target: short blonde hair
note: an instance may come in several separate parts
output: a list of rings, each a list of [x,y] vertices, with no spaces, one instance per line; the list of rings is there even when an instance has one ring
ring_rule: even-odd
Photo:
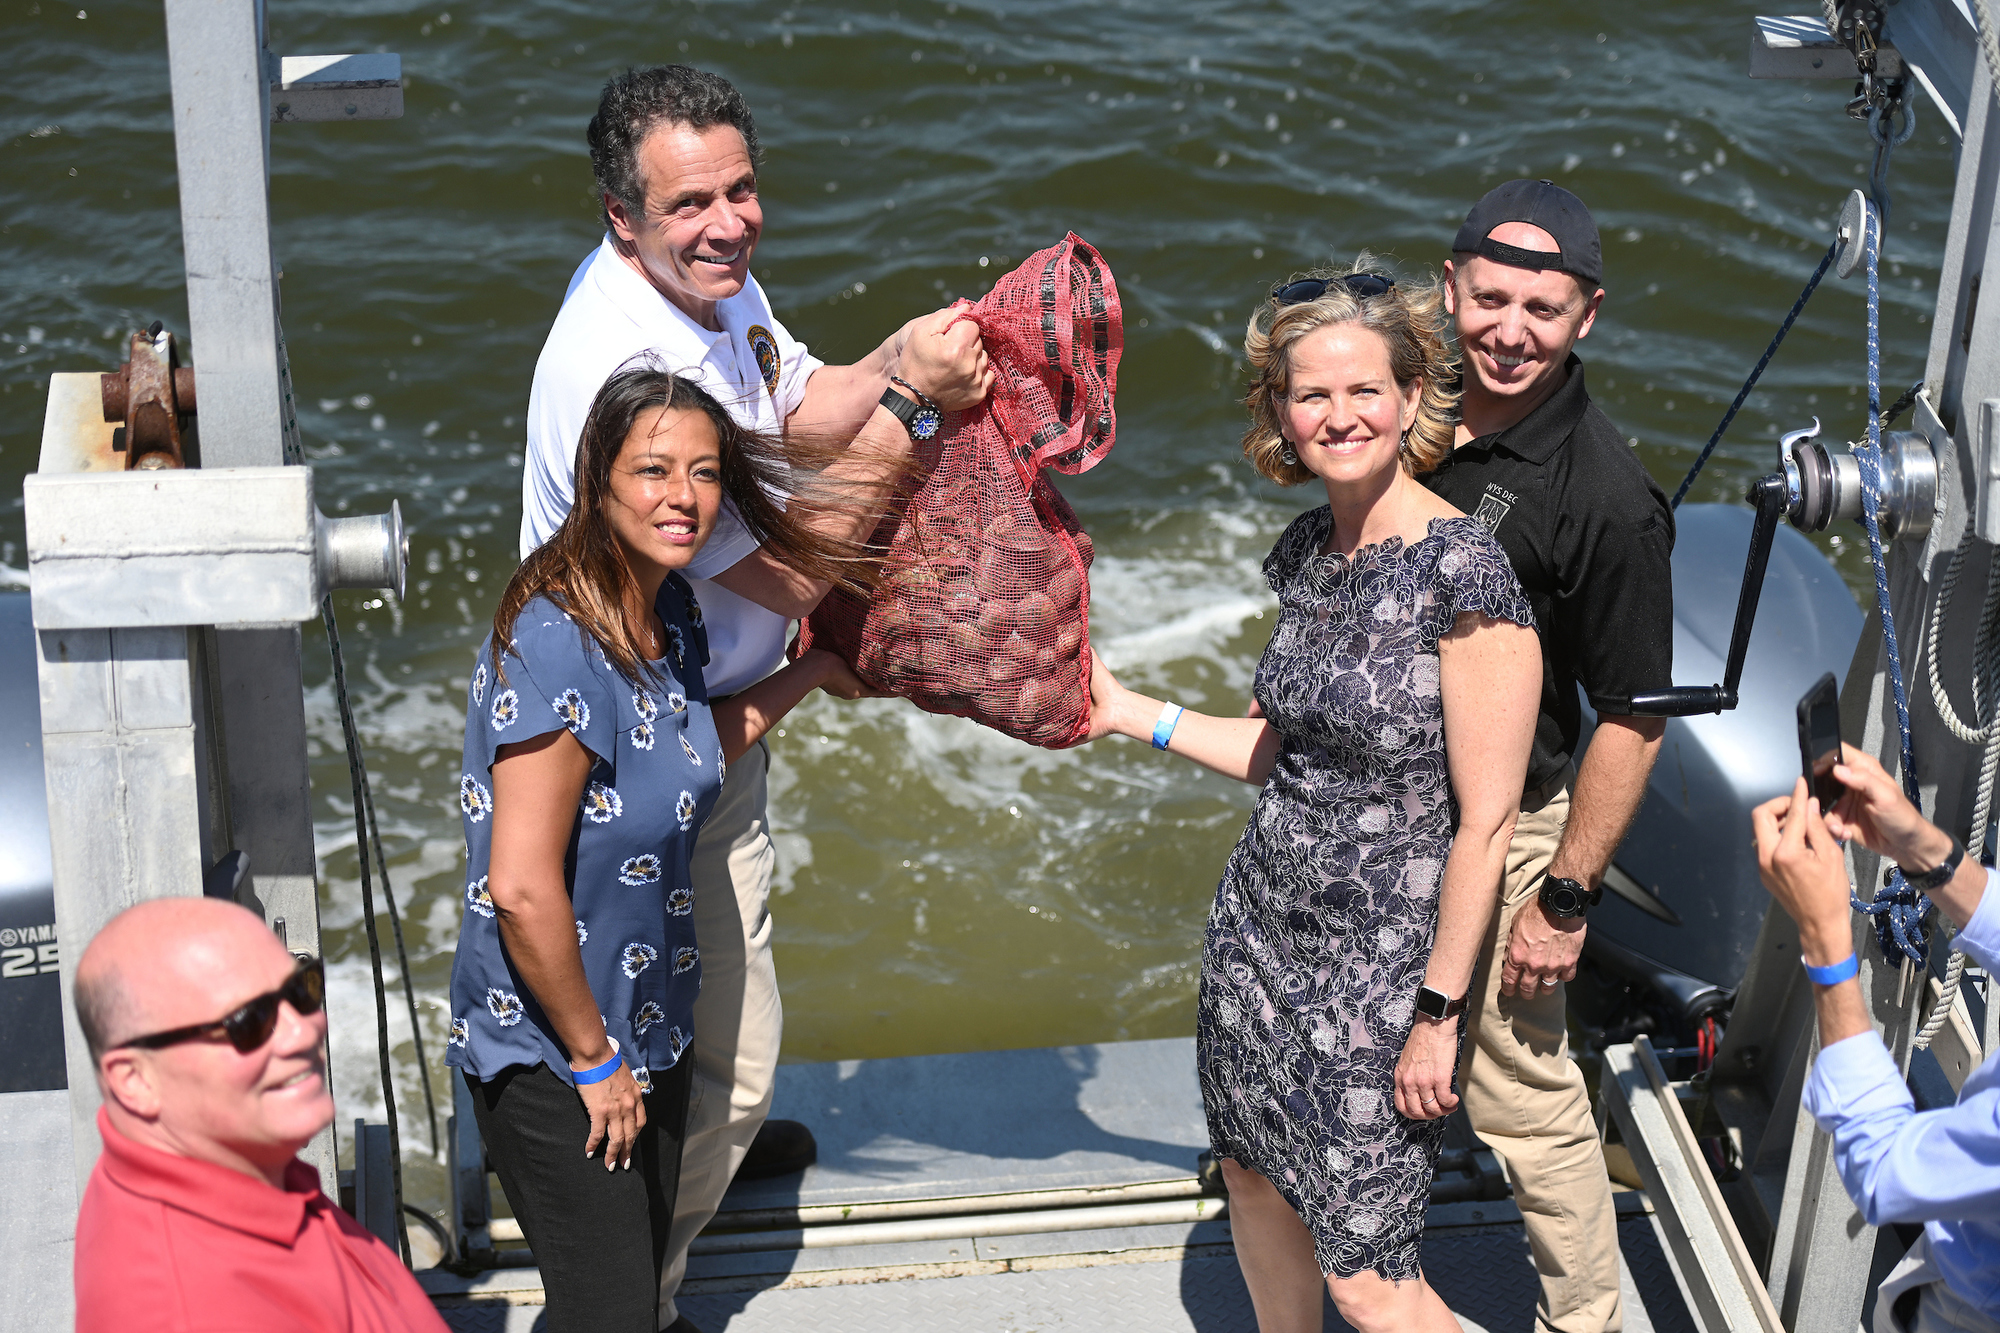
[[[1251,315],[1243,347],[1255,378],[1244,401],[1252,417],[1242,443],[1244,455],[1262,475],[1287,487],[1316,479],[1303,462],[1285,460],[1286,441],[1281,428],[1281,411],[1289,393],[1289,353],[1296,344],[1321,328],[1353,322],[1378,334],[1388,350],[1391,375],[1400,388],[1422,380],[1417,416],[1398,454],[1403,469],[1414,476],[1436,469],[1453,450],[1457,421],[1459,357],[1447,335],[1450,322],[1439,280],[1429,275],[1418,285],[1402,283],[1378,296],[1361,298],[1338,279],[1354,273],[1383,273],[1382,263],[1364,250],[1347,269],[1322,268],[1293,278],[1323,278],[1331,284],[1318,299],[1282,307],[1270,297]]]

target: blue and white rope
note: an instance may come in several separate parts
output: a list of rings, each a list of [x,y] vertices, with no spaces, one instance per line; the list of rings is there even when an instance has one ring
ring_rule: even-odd
[[[1912,748],[1911,725],[1899,643],[1892,610],[1879,525],[1881,470],[1881,430],[1878,260],[1881,231],[1880,216],[1873,202],[1867,203],[1864,221],[1864,250],[1867,272],[1867,445],[1855,451],[1862,488],[1862,516],[1867,535],[1891,687],[1898,721],[1901,782],[1912,802],[1919,800]],[[1903,956],[1920,965],[1926,961],[1928,944],[1925,922],[1933,907],[1928,898],[1910,886],[1896,867],[1884,888],[1867,904],[1855,896],[1852,906],[1874,919],[1878,941],[1886,957]]]

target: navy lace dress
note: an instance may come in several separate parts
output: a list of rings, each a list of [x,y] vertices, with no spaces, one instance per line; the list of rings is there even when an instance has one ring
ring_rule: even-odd
[[[1417,1276],[1423,1215],[1444,1123],[1408,1121],[1395,1111],[1393,1082],[1434,938],[1442,876],[1457,820],[1443,742],[1438,641],[1466,611],[1533,626],[1533,615],[1502,550],[1478,521],[1463,517],[1433,520],[1425,537],[1407,547],[1396,537],[1348,557],[1319,553],[1330,533],[1331,513],[1323,506],[1293,521],[1264,563],[1265,576],[1280,598],[1279,622],[1257,668],[1253,694],[1283,739],[1276,762],[1223,876],[1205,931],[1198,1011],[1198,1063],[1213,1150],[1266,1176],[1307,1223],[1322,1271],[1345,1278],[1369,1270],[1396,1281]]]

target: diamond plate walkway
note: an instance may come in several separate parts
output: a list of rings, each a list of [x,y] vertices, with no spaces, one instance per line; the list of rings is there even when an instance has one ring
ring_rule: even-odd
[[[716,1227],[697,1241],[679,1309],[706,1333],[859,1332],[1029,1333],[1033,1330],[1146,1330],[1150,1333],[1222,1333],[1256,1326],[1216,1200],[1200,1198],[1192,1180],[1205,1137],[1190,1040],[1182,1040],[784,1067],[773,1114],[807,1121],[820,1142],[820,1163],[801,1175],[732,1188]],[[1538,1285],[1515,1207],[1505,1201],[1442,1203],[1429,1209],[1424,1247],[1425,1274],[1469,1330],[1530,1333]],[[1694,1327],[1642,1195],[1618,1195],[1628,1331],[1693,1333]],[[453,1330],[528,1333],[543,1326],[539,1274],[515,1267],[464,1279],[434,1269],[421,1275]],[[1328,1304],[1326,1328],[1345,1329]],[[1003,1197],[1037,1191],[1034,1202]]]

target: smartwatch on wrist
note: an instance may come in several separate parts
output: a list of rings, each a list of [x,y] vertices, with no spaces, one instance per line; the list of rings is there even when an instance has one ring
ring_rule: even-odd
[[[1913,888],[1921,892],[1932,893],[1946,886],[1956,874],[1965,855],[1965,848],[1956,836],[1951,836],[1951,846],[1947,855],[1941,863],[1929,871],[1914,873],[1898,864],[1906,882]]]
[[[1548,913],[1556,918],[1571,919],[1582,917],[1601,901],[1602,887],[1593,890],[1573,879],[1551,875],[1545,877],[1539,891],[1539,901]]]
[[[934,402],[899,377],[891,376],[891,387],[885,389],[879,402],[902,421],[911,438],[918,442],[926,442],[935,437],[942,424],[943,414]],[[900,385],[914,396],[914,400],[897,390],[896,385]]]
[[[1416,997],[1415,1006],[1417,1013],[1434,1020],[1441,1021],[1461,1013],[1467,1006],[1468,996],[1463,995],[1454,1000],[1449,998],[1439,991],[1427,986],[1420,986]]]

